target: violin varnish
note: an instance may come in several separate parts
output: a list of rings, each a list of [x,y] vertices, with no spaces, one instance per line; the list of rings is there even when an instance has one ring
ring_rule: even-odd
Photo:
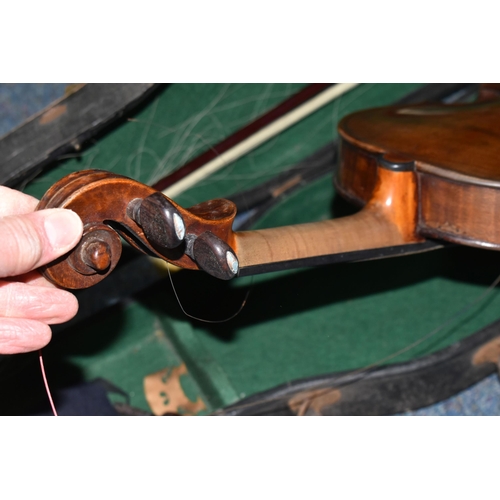
[[[415,172],[397,172],[378,167],[376,183],[372,198],[366,206],[355,215],[331,220],[277,228],[235,233],[235,244],[241,268],[269,263],[274,263],[363,250],[401,245],[424,240],[415,233],[417,218],[417,195]]]

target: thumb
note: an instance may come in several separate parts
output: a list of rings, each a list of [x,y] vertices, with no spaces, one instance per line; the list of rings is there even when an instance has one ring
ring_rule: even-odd
[[[0,254],[0,277],[16,276],[30,271],[40,266],[48,263],[63,255],[73,248],[81,239],[83,228],[82,222],[77,214],[69,210],[61,209],[48,209],[23,215],[9,216],[0,218],[0,235],[2,246],[2,250]]]

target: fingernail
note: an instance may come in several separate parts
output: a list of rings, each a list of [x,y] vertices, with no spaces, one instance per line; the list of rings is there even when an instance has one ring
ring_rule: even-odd
[[[63,209],[49,209],[44,212],[44,226],[47,237],[52,247],[57,250],[68,250],[76,245],[81,237],[82,231],[82,224],[81,220],[77,214],[69,210]]]

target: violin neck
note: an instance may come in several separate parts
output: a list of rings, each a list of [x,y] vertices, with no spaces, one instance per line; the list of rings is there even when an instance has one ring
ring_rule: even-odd
[[[240,266],[240,275],[247,275],[276,270],[343,260],[362,260],[400,253],[407,253],[439,247],[439,245],[430,244],[417,234],[417,193],[415,172],[396,172],[379,167],[376,186],[370,202],[357,214],[341,218],[305,224],[268,229],[234,233],[234,243]],[[366,253],[376,250],[373,257]]]

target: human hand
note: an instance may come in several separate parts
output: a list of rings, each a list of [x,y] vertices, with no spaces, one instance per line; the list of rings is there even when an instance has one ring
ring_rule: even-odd
[[[76,315],[78,308],[76,297],[69,292],[57,288],[40,275],[35,269],[54,260],[71,250],[81,239],[83,227],[78,215],[68,210],[60,209],[51,209],[34,212],[38,202],[35,198],[0,185],[0,354],[10,354],[27,352],[39,349],[47,344],[51,338],[50,324],[64,323]]]

